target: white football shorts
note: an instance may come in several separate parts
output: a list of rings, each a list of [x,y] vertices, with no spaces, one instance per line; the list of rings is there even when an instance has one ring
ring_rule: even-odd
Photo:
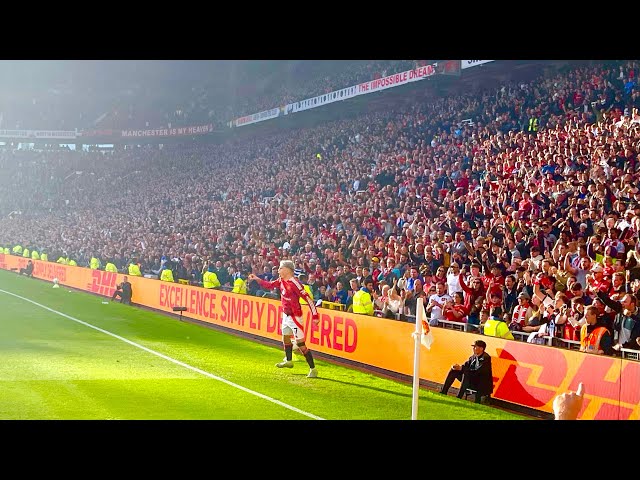
[[[287,315],[283,313],[281,330],[282,330],[283,335],[293,335],[297,341],[304,341],[305,335],[303,327],[303,322],[302,317],[294,317]]]

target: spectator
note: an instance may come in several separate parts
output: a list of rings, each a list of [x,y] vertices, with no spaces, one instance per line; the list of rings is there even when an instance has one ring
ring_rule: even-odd
[[[445,308],[443,309],[443,313],[445,320],[466,323],[467,319],[467,313],[464,304],[463,293],[459,291],[453,294],[452,300],[448,300],[445,304]]]
[[[440,320],[444,319],[443,310],[446,300],[452,300],[446,291],[445,281],[440,281],[436,283],[436,293],[430,296],[426,306],[426,312],[430,315],[429,325],[437,326]]]
[[[349,296],[349,294],[342,283],[339,280],[336,284],[336,288],[333,299],[330,301],[344,305],[346,310],[347,303]]]
[[[586,308],[585,316],[586,322],[581,328],[580,339],[580,351],[583,352],[603,355],[613,355],[612,341],[612,337],[610,332],[603,323],[598,321],[598,312],[596,306],[590,306]]]
[[[128,277],[124,276],[122,282],[118,285],[111,298],[111,301],[115,301],[116,298],[120,298],[120,302],[131,306],[132,292],[132,284],[128,281]]]
[[[349,290],[347,291],[348,295],[347,302],[347,310],[349,311],[353,311],[353,298],[354,296],[360,289],[361,288],[356,278],[354,276],[349,282]]]
[[[216,289],[221,286],[220,282],[214,270],[214,266],[212,264],[208,264],[206,270],[202,276],[203,287],[210,289]]]
[[[500,315],[492,314],[488,312],[489,317],[483,324],[483,334],[489,336],[511,340],[514,340],[514,336],[509,328],[509,326],[506,322],[504,317]]]
[[[170,282],[175,282],[173,274],[173,272],[166,264],[165,267],[161,270],[160,275],[160,279],[161,281]]]
[[[615,316],[613,324],[613,334],[611,335],[613,343],[612,348],[618,354],[621,348],[637,350],[640,350],[640,312],[637,305],[637,298],[631,294],[624,294],[619,301],[612,300],[606,293],[600,291],[597,295],[600,300],[608,307],[615,312]],[[606,351],[604,347],[602,349]]]
[[[395,285],[391,286],[385,285],[383,287],[383,294],[379,300],[378,304],[382,314],[385,318],[396,319],[400,319],[400,317],[404,311],[404,307],[406,292],[405,290],[399,291]]]
[[[20,275],[25,275],[29,277],[33,277],[33,273],[34,265],[31,259],[30,258],[27,263],[26,267],[21,268],[19,271]]]
[[[533,315],[533,309],[531,308],[529,295],[525,292],[521,292],[517,297],[518,305],[514,307],[510,322],[508,325],[509,329],[513,331],[525,331],[524,327],[528,325],[530,320]]]
[[[368,315],[373,315],[374,311],[374,297],[376,296],[373,291],[373,280],[370,278],[365,280],[365,284],[357,291],[353,295],[352,306],[353,304],[353,313],[356,313]]]
[[[468,389],[476,390],[475,402],[480,403],[482,398],[490,396],[493,391],[493,376],[491,360],[491,356],[485,351],[487,343],[482,340],[476,340],[473,345],[473,353],[464,364],[453,364],[445,380],[440,392],[446,395],[455,380],[460,381],[460,386],[457,397],[462,398]]]

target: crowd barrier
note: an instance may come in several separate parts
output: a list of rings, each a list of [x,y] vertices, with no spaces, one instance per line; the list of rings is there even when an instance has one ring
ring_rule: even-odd
[[[548,413],[552,413],[552,400],[558,393],[576,389],[579,382],[584,382],[586,392],[584,406],[579,418],[588,419],[638,419],[640,407],[640,362],[605,356],[586,354],[576,351],[482,336],[487,344],[487,351],[493,358],[494,398]],[[306,341],[315,351],[409,376],[413,374],[414,324],[370,316],[319,308],[321,323],[316,326],[312,324],[309,311],[305,306],[305,321]],[[279,319],[282,313],[279,301],[275,300],[138,277],[128,276],[133,288],[133,303],[172,313],[174,305],[188,307],[183,316],[279,341],[281,335]],[[452,364],[464,362],[472,353],[471,345],[478,335],[446,328],[433,328],[434,341],[431,350],[421,349],[420,379],[441,384]],[[57,278],[62,285],[109,297],[124,275],[34,260],[34,277],[50,281]],[[14,271],[27,265],[27,258],[0,254],[0,268]]]

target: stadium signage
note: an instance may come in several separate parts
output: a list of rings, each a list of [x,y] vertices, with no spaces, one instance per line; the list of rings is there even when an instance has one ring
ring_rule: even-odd
[[[231,126],[237,127],[275,118],[279,116],[282,110],[281,108],[275,108],[269,110],[241,117],[233,121]]]
[[[284,115],[307,110],[350,98],[352,98],[358,95],[358,86],[356,85],[339,90],[289,104],[284,107]]]
[[[141,130],[122,130],[120,135],[124,138],[134,138],[157,137],[167,137],[191,135],[198,135],[207,134],[213,132],[214,128],[213,124],[207,124],[205,125],[190,126],[171,128],[161,128]]]
[[[78,136],[76,131],[48,130],[0,130],[0,138],[15,138],[38,139],[74,139]]]
[[[97,270],[92,270],[92,275],[91,282],[87,286],[87,290],[91,292],[111,297],[116,289],[116,284],[117,274],[113,272],[109,272]]]
[[[425,65],[417,68],[376,79],[359,84],[334,91],[269,110],[239,118],[228,123],[230,127],[237,127],[275,118],[281,115],[285,115],[300,112],[319,107],[358,96],[368,94],[422,80],[437,73],[434,65]]]
[[[461,69],[465,69],[477,66],[488,63],[493,61],[495,60],[461,60]]]
[[[428,65],[385,77],[369,81],[358,85],[358,95],[375,92],[389,88],[398,86],[424,79],[435,74],[436,71],[433,65]]]
[[[433,65],[427,65],[418,68],[376,79],[343,89],[287,105],[284,110],[285,114],[298,112],[321,106],[353,97],[372,93],[390,88],[399,86],[424,79],[435,74],[436,71]]]
[[[42,278],[49,280],[53,280],[54,278],[58,278],[60,282],[67,282],[66,274],[67,270],[63,265],[55,263],[49,262],[35,262],[34,267],[34,276]]]
[[[111,137],[117,134],[117,132],[111,129],[102,129],[100,130],[84,130],[79,132],[78,135],[80,137]]]

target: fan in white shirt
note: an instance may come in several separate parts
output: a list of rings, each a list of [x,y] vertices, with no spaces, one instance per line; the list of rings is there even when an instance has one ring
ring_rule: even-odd
[[[460,268],[458,264],[455,262],[451,264],[446,276],[447,280],[448,294],[453,297],[453,294],[457,292],[462,292],[463,290],[461,286],[459,278]]]
[[[446,291],[446,287],[443,281],[439,281],[436,285],[436,293],[430,296],[426,308],[427,313],[430,313],[430,317],[429,324],[436,327],[439,321],[444,319],[443,308],[447,300],[452,300],[452,298]]]

